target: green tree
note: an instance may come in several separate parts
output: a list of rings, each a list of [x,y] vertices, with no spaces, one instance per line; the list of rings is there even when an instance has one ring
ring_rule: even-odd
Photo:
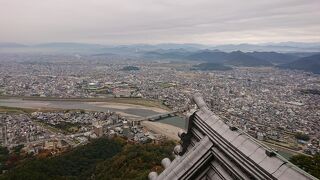
[[[309,135],[302,133],[296,133],[295,136],[295,138],[301,140],[305,141],[309,141],[310,139]]]
[[[110,140],[106,138],[101,138],[94,141],[84,146],[78,147],[71,151],[59,156],[48,158],[34,158],[27,161],[12,169],[4,175],[0,176],[0,179],[30,179],[34,180],[53,179],[85,179],[89,178],[94,171],[96,164],[112,157],[120,152],[121,152],[124,142],[121,140],[116,139],[114,140]]]
[[[23,146],[25,145],[21,144],[17,146],[16,145],[13,149],[13,152],[18,155],[20,155],[21,149],[25,147]]]
[[[318,178],[320,178],[320,154],[318,154],[312,157],[307,156],[303,155],[297,155],[290,158],[290,161],[294,164],[296,165],[305,171]]]
[[[153,144],[132,144],[134,145],[129,144],[125,146],[122,152],[115,156],[111,159],[105,161],[99,164],[98,165],[94,174],[97,179],[133,179],[137,180],[142,179],[147,179],[147,175],[148,175],[150,171],[155,170],[153,171],[161,172],[163,169],[160,163],[163,158],[171,156],[173,151],[174,143],[170,141],[157,145]]]
[[[5,147],[0,146],[0,171],[5,170],[6,168],[6,164],[5,166],[7,159],[8,161],[9,155],[9,150]]]

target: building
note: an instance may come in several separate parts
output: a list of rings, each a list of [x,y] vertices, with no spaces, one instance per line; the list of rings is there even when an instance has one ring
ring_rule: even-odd
[[[192,98],[198,108],[188,119],[188,123],[187,132],[179,132],[178,134],[182,141],[182,145],[177,145],[174,149],[175,159],[172,161],[168,158],[163,159],[161,163],[165,169],[160,175],[155,172],[149,173],[149,180],[169,180],[182,179],[219,180],[247,180],[251,179],[264,180],[316,180],[316,178],[310,175],[289,162],[271,149],[260,143],[244,132],[233,126],[230,126],[223,122],[220,118],[210,111],[205,102],[198,93]]]
[[[97,124],[93,126],[93,129],[96,136],[99,137],[103,136],[103,127],[100,125]]]

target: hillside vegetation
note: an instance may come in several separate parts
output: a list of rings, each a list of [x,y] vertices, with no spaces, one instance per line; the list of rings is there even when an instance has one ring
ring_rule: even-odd
[[[72,179],[78,180],[85,179],[147,179],[148,173],[152,170],[161,171],[162,169],[160,164],[162,159],[165,157],[170,157],[174,144],[173,142],[166,142],[160,145],[150,144],[129,144],[124,140],[119,138],[113,139],[101,138],[95,140],[88,144],[74,149],[59,156],[42,158],[34,158],[26,159],[16,167],[11,169],[6,173],[0,176],[0,179],[19,180],[19,179],[28,180],[35,180]]]
[[[312,157],[307,156],[303,155],[301,155],[293,156],[290,160],[291,162],[299,167],[305,171],[318,178],[320,178],[320,154],[318,154]]]
[[[231,70],[234,69],[228,66],[222,65],[224,64],[214,63],[203,63],[193,66],[192,70],[197,70],[208,71],[210,70],[223,71]]]
[[[316,74],[320,74],[320,54],[315,54],[317,55],[307,56],[309,57],[304,57],[290,63],[285,64],[278,66],[281,68],[292,69],[301,70],[309,72],[312,72]]]
[[[165,157],[170,157],[172,154],[174,143],[172,142],[166,142],[160,145],[151,144],[147,144],[141,145],[142,144],[126,145],[122,152],[118,154],[111,159],[107,160],[102,163],[98,164],[96,169],[95,174],[96,179],[103,179],[107,180],[112,179],[129,179],[133,180],[146,179],[148,175],[151,171],[157,171],[159,174],[163,169],[161,165],[160,166],[161,160]]]

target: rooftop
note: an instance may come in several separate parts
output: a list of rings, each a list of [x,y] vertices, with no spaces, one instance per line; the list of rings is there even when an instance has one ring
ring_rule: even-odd
[[[252,137],[235,127],[228,125],[212,112],[209,109],[200,94],[195,94],[193,100],[198,108],[194,113],[189,114],[187,132],[179,132],[178,134],[182,141],[181,145],[178,145],[174,148],[175,158],[172,162],[167,157],[161,161],[165,169],[160,175],[152,171],[149,175],[149,180],[176,179],[257,179],[302,180],[313,180],[317,179],[294,165],[271,149],[257,141]]]

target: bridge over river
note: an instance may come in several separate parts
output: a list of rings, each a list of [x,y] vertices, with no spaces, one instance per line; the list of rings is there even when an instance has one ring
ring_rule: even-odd
[[[152,122],[158,121],[164,118],[177,116],[177,115],[181,113],[180,111],[172,111],[164,113],[163,113],[150,116],[144,117],[140,119],[133,120],[134,122],[149,121],[154,121]]]

